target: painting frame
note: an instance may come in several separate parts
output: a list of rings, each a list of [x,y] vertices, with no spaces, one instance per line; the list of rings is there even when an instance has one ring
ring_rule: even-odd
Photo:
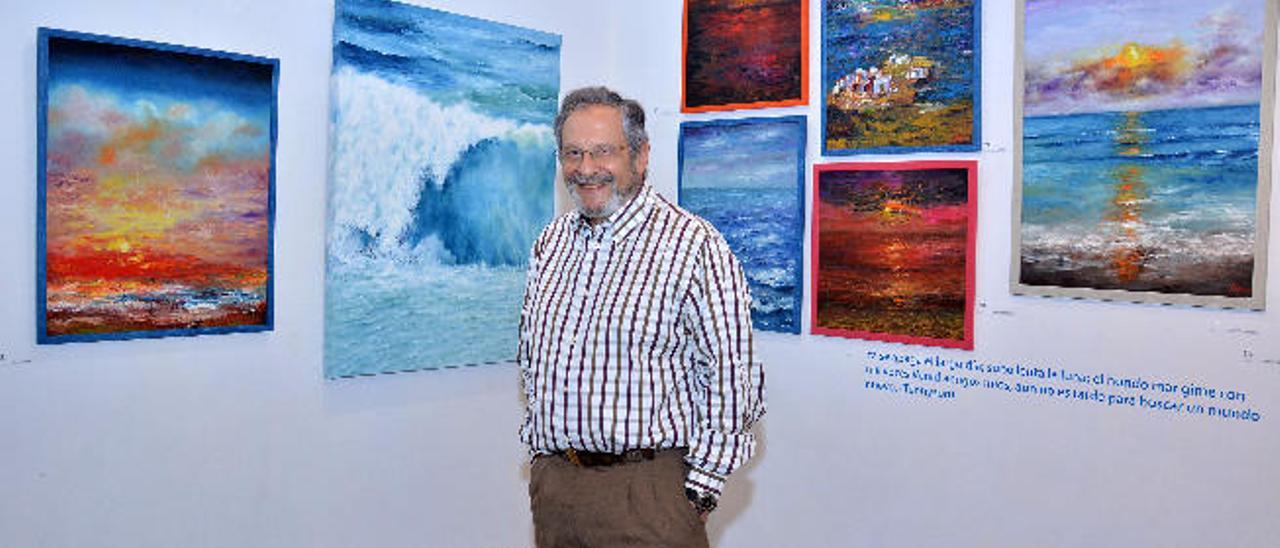
[[[967,142],[950,144],[904,145],[884,145],[853,147],[832,147],[829,143],[829,108],[828,91],[832,88],[831,71],[826,55],[830,48],[829,14],[826,5],[827,0],[823,0],[821,18],[821,79],[820,84],[822,92],[820,109],[821,123],[820,135],[821,153],[825,156],[849,156],[867,154],[906,154],[924,152],[974,152],[982,150],[982,19],[981,0],[972,0],[971,22],[972,58],[972,74],[969,82],[972,105],[968,114],[971,119],[971,131]]]
[[[37,135],[36,296],[36,341],[39,345],[243,333],[274,331],[275,301],[275,228],[278,127],[279,106],[278,101],[280,63],[279,59],[183,45],[45,27],[38,27],[37,32]],[[49,205],[48,178],[51,40],[77,41],[92,45],[137,49],[148,52],[205,58],[210,60],[259,65],[270,71],[267,141],[268,164],[265,203],[265,277],[263,322],[237,325],[217,325],[175,328],[140,329],[94,333],[49,334],[48,247],[48,209]]]
[[[790,125],[795,126],[798,133],[795,150],[795,176],[796,224],[792,227],[794,239],[794,272],[790,278],[792,294],[790,301],[792,309],[788,319],[791,323],[790,329],[771,329],[753,313],[753,325],[760,330],[797,335],[803,332],[804,278],[806,263],[804,255],[804,235],[807,224],[806,213],[806,159],[808,127],[807,116],[799,115],[789,116],[757,117],[681,122],[679,130],[677,168],[677,195],[679,204],[689,210],[685,172],[686,162],[686,145],[690,129]],[[747,272],[749,285],[755,284],[747,264],[752,259],[746,253],[734,251]],[[758,301],[753,298],[753,306]],[[733,246],[735,241],[728,242]],[[726,235],[727,240],[732,236]]]
[[[1276,21],[1278,8],[1275,3],[1266,0],[1259,109],[1259,126],[1254,217],[1253,267],[1250,296],[1242,297],[1087,287],[1030,284],[1022,282],[1025,149],[1024,145],[1026,112],[1025,96],[1027,67],[1026,0],[1017,0],[1015,8],[1015,74],[1012,80],[1014,99],[1012,212],[1011,223],[1011,258],[1009,268],[1009,290],[1013,295],[1052,298],[1084,299],[1097,301],[1253,310],[1265,310],[1270,209],[1274,145],[1275,87],[1277,53]]]
[[[905,161],[843,162],[814,164],[812,179],[812,203],[810,257],[810,332],[817,335],[968,350],[974,350],[975,292],[976,282],[978,207],[978,160],[909,160]],[[825,327],[819,322],[820,290],[823,274],[821,259],[822,214],[821,209],[822,175],[828,172],[854,171],[859,172],[893,171],[952,170],[965,170],[966,185],[964,210],[965,220],[964,267],[962,326],[960,339],[875,331]]]
[[[810,31],[809,26],[810,2],[806,0],[798,0],[799,14],[799,36],[798,40],[800,67],[798,78],[798,96],[775,99],[748,101],[730,101],[690,106],[689,95],[690,80],[689,73],[689,64],[690,49],[689,44],[690,24],[690,4],[697,0],[684,0],[682,11],[681,46],[680,112],[685,113],[697,113],[802,106],[809,105],[810,46],[809,41]]]

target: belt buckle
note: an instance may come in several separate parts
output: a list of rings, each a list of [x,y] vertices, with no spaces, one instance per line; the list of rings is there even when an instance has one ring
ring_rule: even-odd
[[[571,448],[566,448],[563,453],[568,461],[576,466],[581,467],[585,467],[585,466],[580,459],[578,453],[575,449]]]

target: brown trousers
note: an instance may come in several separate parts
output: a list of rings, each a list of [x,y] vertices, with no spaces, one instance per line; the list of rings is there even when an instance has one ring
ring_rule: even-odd
[[[705,525],[684,494],[684,477],[686,472],[682,450],[660,451],[653,460],[604,467],[586,468],[579,467],[558,456],[540,455],[532,463],[529,490],[535,531],[536,547],[541,548],[705,548],[709,546]]]

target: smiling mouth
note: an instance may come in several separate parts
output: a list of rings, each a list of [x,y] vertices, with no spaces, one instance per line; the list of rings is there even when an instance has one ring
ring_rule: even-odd
[[[599,173],[590,176],[582,175],[571,176],[568,182],[572,185],[581,188],[598,188],[610,184],[614,182],[614,177],[608,173]]]

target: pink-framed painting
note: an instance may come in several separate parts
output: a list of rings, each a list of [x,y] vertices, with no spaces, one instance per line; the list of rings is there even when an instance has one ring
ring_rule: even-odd
[[[816,164],[813,173],[813,209],[811,239],[811,330],[814,334],[971,350],[974,346],[974,281],[975,277],[977,161],[971,160],[870,162]]]

